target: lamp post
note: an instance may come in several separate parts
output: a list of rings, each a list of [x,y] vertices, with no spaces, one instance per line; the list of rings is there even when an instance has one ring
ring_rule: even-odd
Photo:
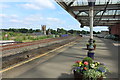
[[[89,7],[89,12],[90,24],[90,34],[89,45],[90,43],[89,49],[93,49],[93,44],[92,46],[93,42],[93,14],[95,2],[97,0],[88,0],[88,5],[90,8]]]
[[[90,58],[94,59],[94,51],[91,51],[94,49],[93,44],[93,15],[95,2],[97,0],[88,0],[88,5],[90,8],[89,7],[89,11],[90,25],[90,36],[88,49],[89,49],[88,53],[88,57],[92,57]]]

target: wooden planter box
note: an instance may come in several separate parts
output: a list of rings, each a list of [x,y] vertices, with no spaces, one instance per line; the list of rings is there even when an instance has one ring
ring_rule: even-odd
[[[83,74],[79,73],[75,71],[74,72],[74,80],[83,80]],[[97,80],[103,80],[103,77],[99,77],[101,78],[97,78]],[[91,78],[92,79],[87,78],[89,79],[85,79],[88,80],[94,80]]]
[[[83,74],[79,73],[75,71],[74,72],[74,80],[82,80],[83,78]]]

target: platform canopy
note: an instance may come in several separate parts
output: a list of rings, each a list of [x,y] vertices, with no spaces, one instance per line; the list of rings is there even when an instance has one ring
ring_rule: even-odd
[[[120,0],[96,0],[94,8],[94,26],[112,26],[117,24],[120,23]],[[89,11],[88,0],[56,0],[57,3],[69,13],[79,22],[80,22],[82,28],[84,26],[89,26],[90,22],[89,17]]]

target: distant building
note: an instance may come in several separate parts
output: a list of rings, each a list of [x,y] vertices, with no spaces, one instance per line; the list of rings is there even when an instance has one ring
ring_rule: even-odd
[[[42,35],[46,35],[46,25],[41,25],[41,31],[40,32],[36,32],[32,33],[32,35],[36,35],[37,36]],[[49,36],[51,33],[50,28],[48,31]]]
[[[41,25],[42,29],[43,36],[44,35],[46,35],[46,25]]]
[[[109,31],[101,31],[101,35],[105,35],[104,36],[109,34]]]
[[[100,34],[95,35],[99,37],[99,38],[103,38],[110,33],[108,32],[110,31],[101,31]]]

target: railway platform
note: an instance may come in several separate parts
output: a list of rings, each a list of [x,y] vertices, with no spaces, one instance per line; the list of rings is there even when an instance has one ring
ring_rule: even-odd
[[[87,56],[86,44],[89,38],[90,37],[84,37],[79,40],[76,40],[75,42],[68,45],[58,50],[57,50],[51,54],[47,56],[42,57],[25,64],[15,68],[14,68],[2,73],[4,74],[1,76],[4,78],[59,78],[73,78],[73,73],[72,75],[71,68],[72,66],[76,60],[81,60],[85,57]],[[119,47],[114,45],[114,44],[118,42],[116,42],[111,40],[100,38],[94,38],[96,41],[97,47],[95,51],[95,61],[105,62],[103,63],[107,66],[111,73],[110,72],[107,76],[108,80],[118,80],[119,76],[118,69],[118,53]]]

